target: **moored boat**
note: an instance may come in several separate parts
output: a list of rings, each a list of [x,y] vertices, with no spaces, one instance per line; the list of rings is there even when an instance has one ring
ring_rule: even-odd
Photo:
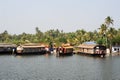
[[[80,45],[76,47],[80,49],[79,50],[78,53],[91,55],[98,56],[103,56],[103,58],[106,54],[106,47],[105,46],[94,43],[95,44],[91,44],[91,42],[87,42],[87,43],[80,44]]]
[[[0,54],[2,54],[9,53],[7,54],[14,53],[16,51],[16,47],[18,47],[14,44],[6,43],[0,43]]]
[[[18,46],[16,52],[17,50],[17,54],[42,54],[46,53],[45,46],[46,45],[42,45],[37,43],[28,43],[30,44],[26,44]]]
[[[70,46],[70,44],[63,44],[61,47],[57,48],[57,54],[62,55],[69,55],[73,54],[73,46]]]

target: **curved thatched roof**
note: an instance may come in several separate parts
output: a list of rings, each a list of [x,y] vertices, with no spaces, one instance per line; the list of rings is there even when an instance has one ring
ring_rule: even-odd
[[[106,49],[106,47],[102,45],[99,45],[93,42],[86,42],[82,44],[81,44],[78,46],[76,47],[81,48],[92,49],[97,47],[100,48]]]
[[[16,47],[17,45],[9,43],[0,43],[0,47]]]
[[[68,43],[66,44],[62,44],[62,47],[67,48],[73,48],[73,46],[72,46]]]
[[[95,42],[91,41],[89,42],[84,42],[84,43],[79,45],[79,46],[76,47],[80,48],[89,48],[93,49],[97,44]]]
[[[45,47],[45,45],[38,43],[25,43],[27,44],[19,45],[23,47],[29,47],[27,48],[32,47]]]
[[[92,45],[82,44],[76,47],[80,48],[93,48],[97,45]]]

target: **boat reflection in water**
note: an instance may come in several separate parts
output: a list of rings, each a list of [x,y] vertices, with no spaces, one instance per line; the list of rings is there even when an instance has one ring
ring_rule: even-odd
[[[120,56],[115,56],[103,58],[97,57],[91,57],[78,55],[76,54],[72,56],[61,56],[57,57],[52,54],[46,54],[42,55],[18,55],[14,56],[6,55],[0,55],[0,80],[120,80]]]

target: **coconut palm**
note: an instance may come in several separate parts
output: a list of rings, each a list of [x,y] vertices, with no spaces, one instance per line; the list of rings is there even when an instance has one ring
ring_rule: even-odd
[[[113,39],[114,37],[117,33],[117,30],[116,32],[115,28],[110,27],[108,31],[108,35],[109,39]]]
[[[108,44],[107,44],[107,26],[105,24],[102,24],[99,29],[99,33],[101,38],[100,40],[103,41],[102,43],[104,43],[104,45],[106,45],[107,46]],[[105,40],[105,43],[104,43],[104,40]],[[105,44],[106,43],[106,44]]]
[[[108,30],[112,31],[112,28],[109,29],[111,23],[113,25],[114,20],[109,16],[107,18],[105,18],[105,24],[106,24]],[[110,53],[111,53],[111,45],[112,45],[111,41],[110,41]],[[109,36],[112,36],[112,32],[111,32],[108,34]],[[109,37],[109,38],[112,38],[112,37]],[[106,34],[107,35],[107,34]]]
[[[84,36],[86,32],[86,31],[82,29],[83,30],[77,30],[76,33],[76,37],[78,41],[78,43],[83,43],[85,41]]]
[[[93,41],[96,41],[99,37],[99,35],[97,31],[95,30],[93,33]]]
[[[102,24],[99,29],[100,30],[99,33],[100,35],[101,33],[102,37],[106,35],[107,27],[105,24]]]
[[[110,52],[111,54],[112,46],[112,41],[117,33],[117,30],[116,32],[115,28],[110,27],[108,31],[108,35],[110,46],[109,44],[110,48]]]
[[[107,27],[109,27],[111,23],[113,25],[114,20],[109,16],[106,18],[105,19],[105,23]]]

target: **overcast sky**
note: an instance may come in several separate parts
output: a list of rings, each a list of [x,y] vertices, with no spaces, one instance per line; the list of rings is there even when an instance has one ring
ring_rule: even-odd
[[[44,32],[51,29],[57,29],[62,30],[65,32],[72,32],[77,30],[78,29],[84,29],[88,31],[93,31],[100,27],[101,24],[104,23],[104,19],[108,16],[110,16],[114,21],[114,26],[116,29],[120,28],[120,0],[0,0],[0,33],[6,30],[10,33],[13,34],[20,34],[24,32],[29,33],[35,33],[35,27],[39,27],[39,29],[43,32]]]

